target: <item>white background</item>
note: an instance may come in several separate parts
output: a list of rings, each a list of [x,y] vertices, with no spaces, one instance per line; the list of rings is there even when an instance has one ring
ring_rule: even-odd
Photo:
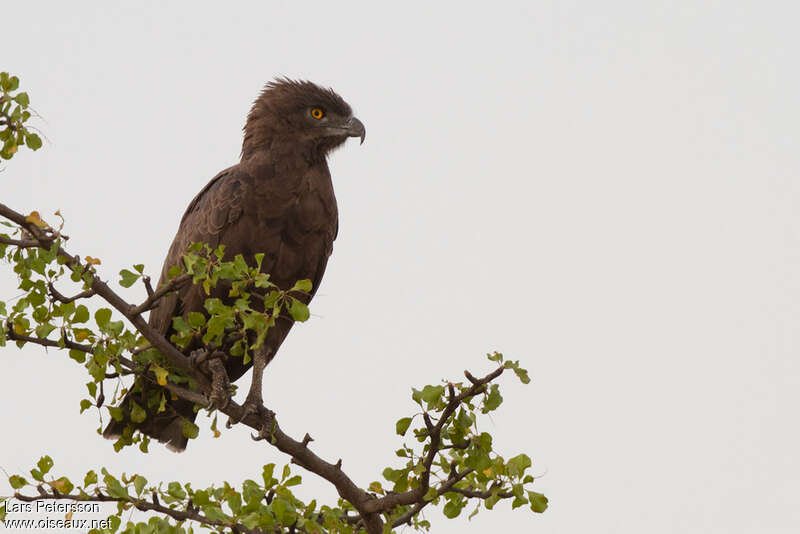
[[[215,173],[237,161],[245,115],[263,84],[276,75],[304,78],[337,89],[367,126],[365,145],[350,141],[330,159],[341,214],[339,237],[308,323],[296,327],[265,375],[265,399],[292,436],[313,435],[315,451],[332,460],[342,456],[344,468],[362,487],[378,478],[400,444],[393,421],[414,411],[409,388],[491,369],[483,353],[499,349],[528,368],[534,382],[524,387],[510,376],[503,383],[504,404],[486,425],[502,454],[528,453],[551,508],[542,516],[504,504],[469,521],[426,511],[436,534],[496,531],[558,533],[787,533],[800,531],[798,434],[800,281],[798,127],[800,123],[797,6],[788,2],[559,2],[475,6],[451,4],[239,3],[206,9],[194,4],[14,3],[2,6],[2,68],[19,76],[41,118],[33,122],[48,138],[40,152],[21,151],[0,173],[0,200],[22,212],[37,209],[47,218],[58,208],[66,216],[70,252],[102,258],[101,273],[114,282],[120,269],[139,262],[157,274],[187,202]],[[86,372],[60,352],[11,346],[2,350],[0,464],[8,473],[27,471],[44,452],[54,456],[57,472],[78,477],[89,467],[141,473],[152,481],[184,479],[198,485],[259,477],[262,464],[287,459],[237,428],[214,440],[206,431],[180,456],[154,444],[148,457],[130,449],[118,454],[96,434],[96,413],[77,414]],[[300,497],[335,499],[327,484],[306,473]],[[7,265],[0,281],[0,299],[9,301],[19,294]],[[143,298],[139,286],[124,293],[131,301]]]

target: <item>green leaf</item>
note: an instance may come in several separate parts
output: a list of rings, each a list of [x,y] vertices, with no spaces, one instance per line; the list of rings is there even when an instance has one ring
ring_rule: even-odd
[[[528,375],[527,371],[519,366],[519,360],[515,361],[508,361],[504,362],[503,367],[507,369],[512,369],[522,383],[526,384],[530,382],[530,379]]]
[[[90,408],[93,404],[90,400],[86,399],[82,399],[80,402],[80,413],[82,413],[86,410]]]
[[[486,432],[482,432],[481,434],[477,436],[476,440],[479,447],[484,451],[491,451],[492,447],[492,435]]]
[[[49,472],[52,467],[54,463],[52,459],[48,456],[44,456],[37,462],[37,466],[43,475]]]
[[[205,300],[204,306],[207,311],[211,314],[220,314],[231,310],[229,307],[224,305],[219,298],[209,298]]]
[[[113,533],[117,531],[121,523],[121,519],[114,515],[112,515],[107,518],[109,531]],[[94,531],[89,531],[92,532]]]
[[[547,509],[548,505],[548,500],[546,496],[540,493],[528,491],[528,496],[530,503],[531,510],[537,513],[543,513]]]
[[[287,527],[292,525],[296,518],[296,514],[292,506],[284,498],[277,497],[272,502],[271,506],[273,513],[280,524]]]
[[[152,369],[156,377],[158,385],[165,386],[167,383],[167,378],[169,373],[168,370],[156,364],[153,364]]]
[[[517,368],[513,370],[517,376],[523,384],[528,384],[531,380],[529,376],[528,375],[527,370],[521,368]],[[546,503],[545,506],[546,508]]]
[[[487,354],[488,359],[491,361],[497,362],[501,362],[503,361],[503,357],[502,353],[496,352],[492,353],[494,354]]]
[[[94,484],[97,482],[98,478],[96,473],[92,470],[90,470],[90,471],[86,473],[84,480],[84,488],[88,487],[89,485]]]
[[[227,516],[224,514],[219,506],[215,504],[210,504],[202,507],[203,514],[211,521],[219,521],[223,522],[227,520]]]
[[[451,519],[457,517],[460,513],[463,507],[463,505],[457,501],[448,501],[445,505],[443,511],[445,516]]]
[[[118,406],[107,406],[110,415],[114,420],[119,422],[123,421],[123,417],[122,408]]]
[[[144,264],[136,264],[132,267],[140,274],[142,274],[144,269]]]
[[[310,314],[307,306],[302,302],[294,297],[290,297],[289,313],[294,320],[300,322],[304,322],[309,318]]]
[[[499,392],[499,386],[496,384],[492,384],[487,395],[484,400],[481,412],[485,414],[498,408],[502,402],[503,398]]]
[[[179,265],[174,265],[168,270],[167,275],[170,279],[177,277],[184,273],[184,272],[183,268]]]
[[[145,420],[147,416],[146,412],[139,404],[132,400],[130,402],[130,413],[131,421],[135,423],[141,423]]]
[[[244,481],[242,493],[245,501],[247,504],[259,502],[263,498],[265,493],[263,488],[262,488],[254,481],[249,479]]]
[[[168,488],[167,493],[172,497],[178,500],[182,500],[186,497],[186,493],[182,487],[181,487],[180,483],[173,481],[168,484]]]
[[[274,480],[273,476],[275,464],[271,463],[263,466],[262,478],[263,478],[266,488],[268,488],[275,484],[276,481]]]
[[[205,325],[206,319],[203,313],[197,312],[189,312],[188,317],[188,322],[191,327],[195,328],[199,328]]]
[[[101,308],[95,312],[95,320],[98,326],[102,328],[109,323],[111,316],[111,310],[107,308]]]
[[[37,326],[35,330],[36,336],[43,339],[47,337],[56,327],[51,324],[42,324]]]
[[[490,510],[493,509],[494,505],[501,499],[500,495],[495,491],[491,496],[487,498],[484,502],[485,507]]]
[[[112,497],[125,500],[130,499],[129,495],[126,488],[122,486],[120,482],[115,478],[109,474],[106,474],[103,479],[106,486],[106,492]]]
[[[440,398],[444,391],[444,386],[438,386],[426,385],[423,389],[421,393],[421,399],[429,404],[432,403]]]
[[[412,421],[412,417],[406,417],[402,418],[396,422],[396,433],[399,435],[404,436],[408,429]]]
[[[242,505],[241,496],[239,493],[234,492],[230,494],[226,500],[227,504],[235,515],[239,514],[241,510],[241,503]]]
[[[26,143],[28,147],[35,151],[42,147],[42,140],[37,134],[33,133],[26,134]]]
[[[297,281],[294,285],[289,291],[300,291],[305,293],[309,293],[312,288],[312,283],[308,278],[303,280]]]
[[[147,483],[147,479],[144,477],[137,474],[134,479],[134,487],[136,491],[137,495],[141,495]]]
[[[270,276],[265,273],[258,273],[254,278],[255,282],[254,283],[255,287],[259,288],[263,288],[274,287],[274,284],[269,281]]]
[[[86,353],[80,350],[74,349],[70,349],[69,353],[69,357],[79,363],[84,363],[86,359]]]
[[[263,260],[265,254],[263,253],[257,253],[253,256],[256,262],[256,271],[260,271]]]
[[[48,483],[53,489],[63,494],[69,494],[75,486],[71,482],[67,477],[61,477]]]
[[[27,108],[29,105],[29,98],[28,94],[24,92],[20,92],[12,99],[16,102],[23,108]]]
[[[209,493],[204,490],[196,490],[193,496],[193,503],[198,506],[202,506],[206,505],[210,503]]]
[[[250,529],[253,529],[261,522],[262,516],[259,512],[253,512],[240,518],[240,522],[246,527]]]
[[[515,478],[520,478],[524,473],[525,469],[531,467],[532,463],[530,458],[525,454],[520,454],[506,461],[506,468],[509,475]]]
[[[198,437],[199,431],[199,427],[188,419],[184,418],[182,422],[182,430],[183,436],[189,439],[194,439]]]
[[[86,306],[82,304],[78,306],[72,319],[72,323],[83,323],[89,320],[90,316],[88,309]]]
[[[180,333],[184,333],[191,329],[190,325],[180,316],[177,316],[172,318],[172,325],[175,330]]]
[[[122,287],[128,288],[132,286],[140,277],[140,275],[126,269],[122,269],[120,272],[121,279],[119,283]]]
[[[28,484],[26,479],[17,475],[13,475],[9,477],[9,483],[13,489],[19,489]]]

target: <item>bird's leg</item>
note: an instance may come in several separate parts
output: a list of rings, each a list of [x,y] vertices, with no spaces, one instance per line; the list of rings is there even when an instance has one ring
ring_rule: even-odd
[[[224,355],[221,351],[216,350],[212,352],[205,348],[193,351],[190,355],[190,362],[192,366],[206,374],[210,374],[212,379],[210,397],[211,404],[216,408],[222,409],[226,407],[233,393],[231,387],[223,361]]]
[[[264,370],[268,362],[268,352],[263,347],[254,351],[253,356],[252,379],[250,389],[243,405],[243,413],[238,419],[234,420],[230,418],[226,425],[230,426],[239,422],[252,413],[258,413],[263,410],[262,382]]]
[[[201,348],[191,352],[189,357],[190,365],[194,368],[199,369],[203,371],[208,371],[203,364],[209,359],[209,353],[207,349]]]
[[[231,387],[224,364],[220,358],[212,358],[208,363],[209,370],[211,371],[212,377],[211,392],[210,399],[213,406],[220,409],[224,409],[229,403],[231,396]]]

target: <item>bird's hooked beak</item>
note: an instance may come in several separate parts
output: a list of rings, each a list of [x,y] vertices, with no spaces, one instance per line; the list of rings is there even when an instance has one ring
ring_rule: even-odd
[[[348,137],[360,137],[360,144],[363,144],[366,135],[365,130],[365,126],[359,119],[355,117],[351,117],[346,125],[346,130]]]

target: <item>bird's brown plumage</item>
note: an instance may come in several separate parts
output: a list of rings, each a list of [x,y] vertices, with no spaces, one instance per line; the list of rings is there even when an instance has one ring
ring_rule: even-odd
[[[279,79],[267,85],[255,102],[247,118],[240,163],[221,172],[202,189],[188,206],[164,263],[160,283],[167,281],[167,270],[178,264],[190,243],[202,242],[214,247],[225,245],[225,260],[240,254],[252,265],[255,253],[264,253],[262,271],[270,274],[270,280],[281,288],[290,288],[297,280],[310,279],[313,285],[311,299],[321,280],[338,230],[337,206],[326,158],[328,153],[352,136],[364,138],[364,126],[353,116],[349,105],[333,91],[308,82]],[[193,420],[195,416],[191,403],[179,399],[167,402],[167,409],[160,413],[150,413],[143,423],[135,425],[129,421],[127,397],[123,403],[124,421],[111,421],[103,435],[111,439],[122,435],[126,426],[136,427],[175,450],[184,450],[187,441],[182,432],[183,419]],[[169,337],[173,317],[202,310],[206,296],[200,286],[188,284],[162,300],[150,315],[149,324]],[[291,321],[283,320],[270,329],[262,349],[267,363],[272,359],[291,327]],[[228,357],[225,363],[230,381],[240,378],[249,368],[240,357]],[[212,291],[212,297],[227,298],[227,292],[221,288]],[[323,119],[315,118],[313,109],[323,110]],[[140,394],[136,387],[128,396]]]

